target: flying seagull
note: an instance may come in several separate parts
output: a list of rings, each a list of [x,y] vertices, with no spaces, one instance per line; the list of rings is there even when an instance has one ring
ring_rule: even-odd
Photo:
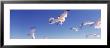
[[[64,23],[66,18],[67,18],[68,14],[68,11],[70,10],[66,10],[58,17],[56,18],[52,18],[54,17],[49,18],[49,24],[55,24],[56,23],[62,25]]]

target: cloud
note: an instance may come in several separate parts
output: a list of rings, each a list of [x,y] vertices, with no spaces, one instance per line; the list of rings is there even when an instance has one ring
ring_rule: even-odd
[[[47,35],[46,37],[45,35],[44,39],[48,39]]]
[[[36,31],[36,27],[35,26],[31,26],[33,27],[30,27],[30,31],[27,35],[31,37],[33,39],[37,38],[36,37],[35,35]]]
[[[74,27],[72,27],[71,30],[76,31],[76,32],[80,30],[79,29]]]
[[[94,34],[87,34],[86,37],[89,38],[99,38],[101,36],[98,34],[92,33]]]
[[[86,22],[82,25],[86,26],[84,25],[91,25],[95,23],[96,22],[92,22],[88,21],[90,22]]]
[[[102,27],[98,26],[93,27],[96,29],[100,29]]]
[[[85,21],[87,22],[83,22],[81,23],[79,28],[81,28],[88,25],[91,26],[92,26],[96,23],[93,21]]]
[[[94,26],[95,29],[100,29],[101,27],[101,21],[99,19],[97,22],[93,21],[83,22],[80,24],[80,28],[81,28],[88,25],[90,26]]]

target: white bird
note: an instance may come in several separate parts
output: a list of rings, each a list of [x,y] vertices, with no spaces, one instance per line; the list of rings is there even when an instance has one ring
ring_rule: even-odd
[[[49,19],[49,24],[56,24],[54,23],[61,24],[62,25],[65,21],[66,17],[67,19],[68,13],[69,10],[65,10],[60,16],[56,18],[56,19],[52,17],[50,18]]]
[[[94,28],[96,29],[100,29],[101,27],[101,22],[102,21],[98,20],[95,25]]]

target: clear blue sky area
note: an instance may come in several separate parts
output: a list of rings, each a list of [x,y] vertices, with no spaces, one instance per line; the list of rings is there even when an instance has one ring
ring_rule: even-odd
[[[51,17],[57,18],[61,13],[63,13],[64,10],[10,10],[10,25],[11,23],[10,28],[10,38],[15,39],[30,39],[30,37],[26,34],[28,34],[31,26],[35,26],[37,31],[36,34],[36,39],[42,39],[46,36],[50,39],[85,39],[85,35],[92,33],[100,34],[101,33],[100,29],[94,29],[94,27],[88,27],[90,26],[85,27],[77,32],[71,30],[70,28],[73,27],[77,27],[82,23],[80,22],[92,20],[94,21],[98,20],[101,16],[101,10],[95,9],[97,10],[93,9],[87,10],[83,10],[79,9],[81,10],[70,10],[68,13],[68,18],[67,16],[66,20],[62,26],[60,25],[53,24],[49,24],[48,19],[49,21],[50,16]]]

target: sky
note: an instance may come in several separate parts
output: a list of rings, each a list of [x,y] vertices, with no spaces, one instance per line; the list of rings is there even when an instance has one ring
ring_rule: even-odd
[[[30,32],[30,27],[35,26],[37,31],[35,32],[36,38],[37,39],[44,39],[46,37],[49,39],[87,39],[86,36],[87,35],[92,33],[99,34],[101,33],[101,30],[99,29],[94,29],[94,28],[92,25],[91,27],[87,26],[84,27],[77,32],[74,31],[69,28],[74,27],[80,27],[78,26],[82,23],[80,22],[92,20],[93,21],[97,21],[101,16],[101,10],[97,9],[84,10],[84,9],[77,10],[75,9],[76,10],[71,10],[68,12],[68,16],[63,24],[64,25],[50,24],[49,23],[49,18],[54,17],[52,18],[56,18],[64,12],[64,10],[10,10],[10,38],[13,39],[31,39],[30,36],[26,35]],[[97,39],[99,39],[98,37]]]

